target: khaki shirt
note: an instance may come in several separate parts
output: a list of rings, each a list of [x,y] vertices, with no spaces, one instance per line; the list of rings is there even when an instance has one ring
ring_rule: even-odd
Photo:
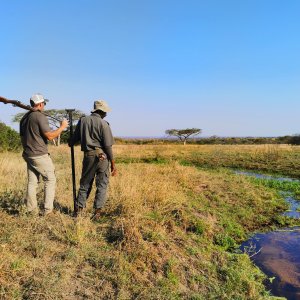
[[[34,157],[43,155],[48,154],[48,146],[47,148],[48,140],[43,133],[51,131],[47,117],[38,111],[34,112],[29,112],[24,115],[20,122],[20,134],[23,147],[23,155],[30,157]]]

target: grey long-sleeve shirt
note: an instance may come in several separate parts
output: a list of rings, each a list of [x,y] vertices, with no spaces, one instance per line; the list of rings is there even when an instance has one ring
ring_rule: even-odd
[[[76,126],[76,128],[72,140],[70,141],[70,145],[74,145],[75,143],[80,142],[81,144],[81,151],[88,151],[93,150],[96,148],[102,148],[105,153],[110,161],[114,159],[113,158],[112,145],[114,144],[114,140],[109,124],[104,120],[101,117],[98,113],[93,113],[89,116],[86,116],[81,118]]]

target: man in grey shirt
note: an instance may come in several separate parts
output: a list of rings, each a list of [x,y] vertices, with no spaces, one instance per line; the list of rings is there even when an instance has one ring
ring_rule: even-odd
[[[63,130],[68,126],[68,120],[63,120],[60,126],[57,130],[51,131],[47,117],[42,113],[48,100],[44,98],[41,94],[35,94],[30,99],[30,104],[36,110],[28,112],[24,115],[20,122],[20,133],[23,149],[23,157],[27,164],[27,169],[28,179],[26,201],[28,212],[36,214],[38,210],[36,195],[36,190],[40,177],[42,177],[44,181],[44,216],[52,212],[55,193],[56,179],[54,171],[54,166],[48,153],[48,149],[47,145],[48,141],[53,139],[60,135]]]
[[[111,172],[112,176],[116,176],[116,169],[112,149],[114,142],[113,136],[109,124],[103,119],[110,110],[107,104],[104,100],[94,101],[94,109],[89,116],[82,117],[77,124],[72,140],[70,140],[69,145],[71,146],[78,142],[81,142],[81,149],[84,153],[82,172],[75,210],[74,214],[75,218],[81,210],[86,207],[86,201],[91,191],[94,179],[96,176],[96,192],[94,202],[95,213],[92,219],[97,220],[101,217],[101,209],[104,205],[106,201],[106,194],[109,181],[109,161],[111,165]]]

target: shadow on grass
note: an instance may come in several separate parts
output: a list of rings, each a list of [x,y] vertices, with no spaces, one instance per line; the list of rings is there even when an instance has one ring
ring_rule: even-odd
[[[54,201],[53,207],[54,205],[54,210],[58,211],[63,214],[68,215],[69,215],[69,216],[73,214],[73,210],[69,207],[63,205],[56,201]]]
[[[8,190],[0,194],[0,208],[8,214],[11,215],[17,215],[21,214],[24,210],[25,206],[24,195],[23,191],[12,191]]]
[[[121,204],[112,209],[106,210],[104,209],[101,213],[101,217],[93,222],[99,225],[97,229],[98,232],[102,234],[105,238],[106,242],[110,244],[117,244],[121,243],[124,239],[125,238],[124,234],[124,230],[122,221],[120,221],[120,218],[122,214],[124,209],[122,204]],[[105,228],[105,231],[102,230]]]
[[[118,163],[127,164],[136,163],[140,163],[157,164],[166,164],[170,161],[169,160],[159,156],[154,156],[156,157],[142,158],[117,158],[116,161]]]
[[[20,215],[25,213],[26,211],[26,201],[24,198],[24,191],[15,191],[7,190],[9,191],[2,192],[0,195],[0,209],[6,212],[7,214],[12,215]],[[61,205],[61,204],[56,201],[54,203],[54,209],[60,212],[67,215],[71,215],[72,211],[69,207]],[[39,208],[42,212],[44,205],[43,201],[42,201],[38,203]]]

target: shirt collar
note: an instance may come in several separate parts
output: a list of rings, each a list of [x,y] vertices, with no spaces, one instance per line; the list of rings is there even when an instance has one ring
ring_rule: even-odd
[[[91,113],[91,116],[95,116],[101,118],[102,119],[100,115],[99,114],[94,112],[95,113]]]

